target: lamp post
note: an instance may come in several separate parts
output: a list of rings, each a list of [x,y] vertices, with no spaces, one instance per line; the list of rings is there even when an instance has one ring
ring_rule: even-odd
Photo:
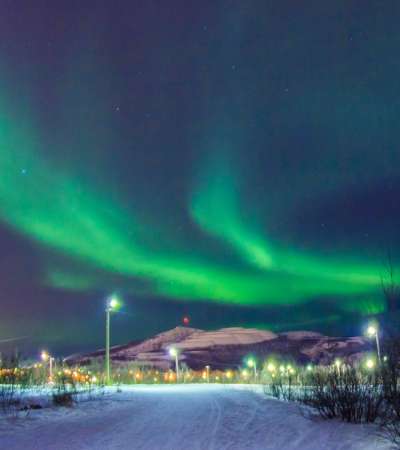
[[[110,359],[110,317],[111,313],[117,310],[120,304],[117,298],[114,296],[107,301],[106,314],[106,339],[105,360],[106,382],[107,385],[109,385],[111,380]]]
[[[375,338],[376,342],[377,352],[379,364],[381,364],[380,342],[379,339],[379,330],[377,326],[370,324],[372,325],[369,325],[366,332],[369,337],[374,338]]]
[[[253,358],[249,358],[247,361],[247,365],[249,368],[253,368],[254,372],[254,381],[256,381],[257,377],[257,367],[256,360]]]
[[[176,377],[176,381],[178,384],[179,380],[179,366],[178,357],[179,353],[177,349],[175,347],[171,347],[169,350],[169,353],[171,357],[175,358],[175,363]]]
[[[49,364],[49,380],[51,381],[53,377],[53,366],[54,358],[50,356],[48,352],[43,350],[41,353],[41,358],[43,362],[48,362]]]
[[[206,365],[206,371],[207,383],[211,382],[210,381],[210,365]]]

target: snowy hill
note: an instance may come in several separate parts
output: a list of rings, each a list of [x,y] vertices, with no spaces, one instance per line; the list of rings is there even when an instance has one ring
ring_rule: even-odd
[[[301,364],[309,362],[327,364],[339,357],[350,361],[358,359],[364,352],[372,350],[371,342],[361,337],[338,338],[325,336],[318,333],[307,331],[299,331],[276,334],[270,331],[238,327],[207,331],[186,327],[177,327],[145,340],[111,348],[111,356],[114,364],[122,365],[133,362],[165,369],[171,367],[173,362],[167,351],[172,345],[179,350],[180,360],[193,369],[199,369],[208,364],[213,368],[239,367],[247,355],[252,354],[261,359],[265,359],[270,355],[278,355],[292,359]],[[104,349],[99,351],[82,355],[72,355],[65,360],[72,364],[78,363],[83,364],[103,359],[104,355]]]

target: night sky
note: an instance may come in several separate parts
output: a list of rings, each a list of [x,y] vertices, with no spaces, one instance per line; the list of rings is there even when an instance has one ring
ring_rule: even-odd
[[[224,326],[252,326],[274,330],[307,329],[339,334],[359,333],[368,316],[386,313],[380,285],[388,252],[400,267],[400,34],[399,30],[400,4],[396,1],[200,1],[1,1],[0,10],[0,339],[23,338],[14,344],[31,353],[44,346],[57,354],[102,346],[105,302],[108,295],[118,293],[125,302],[121,312],[113,317],[113,343],[124,343],[179,325],[184,315],[191,317],[191,326],[209,329]]]

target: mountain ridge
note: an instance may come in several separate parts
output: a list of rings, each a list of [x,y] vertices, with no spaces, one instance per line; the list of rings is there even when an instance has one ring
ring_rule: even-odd
[[[113,364],[123,366],[131,363],[163,369],[167,369],[173,366],[173,362],[169,354],[169,348],[173,346],[178,350],[180,363],[185,363],[190,369],[200,369],[207,365],[216,369],[240,367],[246,357],[250,354],[260,360],[273,356],[289,359],[299,364],[313,363],[318,364],[331,364],[337,357],[349,362],[358,361],[367,352],[372,350],[372,343],[367,339],[359,336],[349,337],[331,337],[310,331],[294,331],[279,333],[252,328],[232,327],[209,331],[187,327],[179,326],[138,342],[134,341],[127,344],[112,347],[110,353]],[[87,364],[104,359],[104,348],[94,352],[66,357],[65,361],[70,364]]]

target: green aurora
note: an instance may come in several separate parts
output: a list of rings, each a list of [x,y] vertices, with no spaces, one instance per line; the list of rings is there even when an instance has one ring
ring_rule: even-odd
[[[194,191],[187,206],[198,232],[198,243],[207,250],[211,241],[219,240],[229,264],[222,263],[213,253],[212,246],[205,252],[198,252],[196,246],[177,234],[159,233],[160,219],[150,213],[146,220],[138,213],[133,201],[128,202],[118,195],[116,186],[113,194],[66,168],[54,158],[44,157],[41,147],[40,134],[35,132],[33,125],[23,121],[21,116],[11,113],[4,101],[0,106],[0,214],[3,221],[20,233],[79,264],[79,273],[43,261],[43,283],[53,287],[83,291],[104,288],[104,274],[117,274],[129,292],[189,301],[198,300],[249,306],[306,303],[310,298],[339,297],[344,311],[377,312],[384,310],[380,292],[381,268],[378,264],[348,260],[345,255],[332,258],[309,254],[285,247],[284,243],[272,242],[264,231],[263,221],[246,214],[248,210],[240,195],[241,177],[239,171],[222,156],[217,159],[218,149],[209,149],[213,156],[197,173]],[[365,302],[359,298],[368,298],[368,311]]]

